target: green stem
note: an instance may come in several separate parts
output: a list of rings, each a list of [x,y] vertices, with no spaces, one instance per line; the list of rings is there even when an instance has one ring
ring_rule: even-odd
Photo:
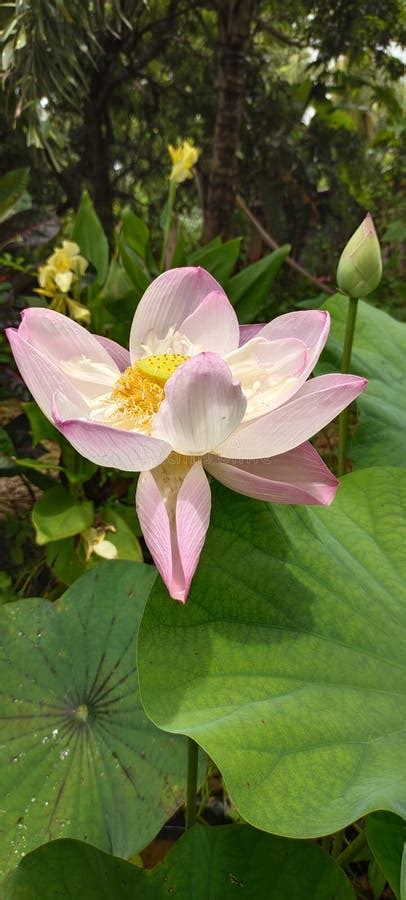
[[[333,836],[332,843],[331,854],[333,858],[337,858],[341,853],[344,840],[344,835],[345,833],[343,829],[336,832]]]
[[[365,831],[362,830],[356,837],[336,858],[336,862],[342,866],[344,866],[350,862],[356,857],[360,850],[364,847],[367,842]]]
[[[197,788],[198,766],[198,746],[193,739],[188,738],[188,754],[187,777],[187,792],[185,818],[185,829],[187,830],[193,825],[196,820],[196,800]]]
[[[176,193],[177,183],[173,181],[170,181],[167,203],[165,222],[163,232],[163,242],[160,263],[160,271],[162,272],[165,267],[166,255],[167,247],[171,224],[174,204]]]
[[[350,368],[353,340],[357,313],[358,299],[350,297],[347,315],[345,336],[341,364],[341,372],[344,374],[348,373]],[[341,476],[345,474],[346,470],[347,448],[348,422],[349,409],[348,407],[342,411],[339,417],[339,439],[338,462],[338,475]]]

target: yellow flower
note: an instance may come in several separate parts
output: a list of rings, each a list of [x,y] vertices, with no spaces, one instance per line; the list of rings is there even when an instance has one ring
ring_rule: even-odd
[[[91,318],[91,314],[89,309],[79,302],[72,299],[68,297],[66,297],[67,314],[76,321],[85,325],[90,325]]]
[[[169,178],[177,184],[182,182],[188,178],[193,178],[192,168],[196,163],[200,153],[200,149],[196,147],[189,141],[183,141],[176,147],[168,144],[168,151],[172,161],[172,169]]]
[[[71,286],[83,275],[87,268],[88,264],[87,260],[80,255],[80,248],[76,243],[69,241],[63,241],[62,246],[56,248],[47,260],[46,264],[39,269],[38,275],[38,279],[40,287],[36,292],[49,297],[53,297],[60,292],[66,295],[70,290]]]

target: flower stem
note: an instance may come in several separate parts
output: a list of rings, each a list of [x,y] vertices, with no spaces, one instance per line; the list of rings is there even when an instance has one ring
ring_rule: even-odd
[[[346,327],[341,365],[341,372],[344,374],[348,373],[350,368],[353,340],[357,313],[358,299],[350,297],[347,315]],[[338,462],[338,475],[341,476],[345,474],[346,470],[347,448],[348,422],[349,411],[348,407],[342,411],[339,417],[339,439]]]
[[[160,264],[160,272],[164,271],[166,260],[166,254],[171,223],[177,185],[175,181],[170,181],[167,202],[165,212],[165,219],[163,229],[163,240]]]
[[[357,855],[360,850],[364,847],[367,842],[365,831],[361,830],[354,840],[336,857],[336,862],[342,866],[344,866],[354,859]]]
[[[197,787],[198,765],[198,746],[192,738],[188,738],[188,753],[187,776],[187,793],[186,800],[185,823],[185,829],[187,830],[193,825],[196,820],[196,801]]]
[[[342,829],[333,834],[331,851],[331,855],[335,858],[338,857],[342,850],[344,839],[345,834],[344,829]]]

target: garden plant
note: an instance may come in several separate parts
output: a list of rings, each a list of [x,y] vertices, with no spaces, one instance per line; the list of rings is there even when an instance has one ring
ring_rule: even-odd
[[[19,224],[31,205],[29,168],[14,167],[0,177],[1,307],[6,326],[0,352],[6,378],[0,401],[0,473],[12,506],[17,483],[25,489],[24,511],[2,514],[3,548],[0,577],[0,895],[5,900],[225,900],[406,900],[405,658],[406,642],[405,474],[404,459],[406,326],[376,299],[388,262],[367,207],[335,253],[335,266],[325,280],[297,259],[291,244],[277,244],[241,195],[232,200],[269,246],[254,260],[241,236],[195,236],[194,212],[185,213],[183,194],[198,185],[201,146],[190,138],[171,142],[162,168],[166,194],[155,216],[143,216],[135,203],[117,202],[108,223],[85,189],[76,208],[41,225]],[[313,294],[271,303],[287,273],[305,280]],[[56,152],[36,123],[47,154]]]

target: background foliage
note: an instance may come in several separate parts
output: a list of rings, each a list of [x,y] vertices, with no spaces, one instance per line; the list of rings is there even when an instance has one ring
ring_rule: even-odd
[[[319,365],[319,373],[338,370],[342,352],[347,301],[335,293],[334,271],[342,248],[368,209],[373,214],[383,249],[384,277],[377,291],[359,306],[351,371],[369,378],[369,388],[351,412],[351,461],[335,505],[329,510],[266,506],[217,488],[210,534],[186,610],[170,602],[152,567],[134,511],[135,476],[115,470],[102,470],[79,456],[37,409],[14,367],[6,342],[0,337],[0,525],[0,642],[3,798],[0,802],[1,869],[14,872],[5,887],[7,900],[45,900],[61,887],[82,897],[128,896],[232,897],[242,888],[251,898],[405,900],[403,736],[399,719],[403,695],[405,618],[403,589],[404,464],[405,238],[402,204],[406,131],[402,111],[402,44],[405,26],[400,0],[362,0],[355,4],[322,0],[147,0],[116,0],[85,4],[77,0],[0,2],[2,92],[0,96],[0,324],[15,326],[25,305],[53,306],[126,347],[134,309],[147,286],[159,272],[163,236],[168,230],[168,144],[190,137],[202,151],[192,180],[178,186],[163,264],[205,266],[225,288],[242,323],[269,320],[283,311],[326,305],[332,320],[331,336]],[[211,755],[208,777],[202,752],[200,814],[228,823],[215,830],[196,824],[152,873],[141,870],[139,852],[184,800],[186,733]],[[76,242],[89,265],[69,294],[38,295],[38,270],[64,238]],[[316,446],[334,471],[337,463],[337,429],[334,423],[316,438]],[[213,773],[221,780],[220,800],[211,794]]]

